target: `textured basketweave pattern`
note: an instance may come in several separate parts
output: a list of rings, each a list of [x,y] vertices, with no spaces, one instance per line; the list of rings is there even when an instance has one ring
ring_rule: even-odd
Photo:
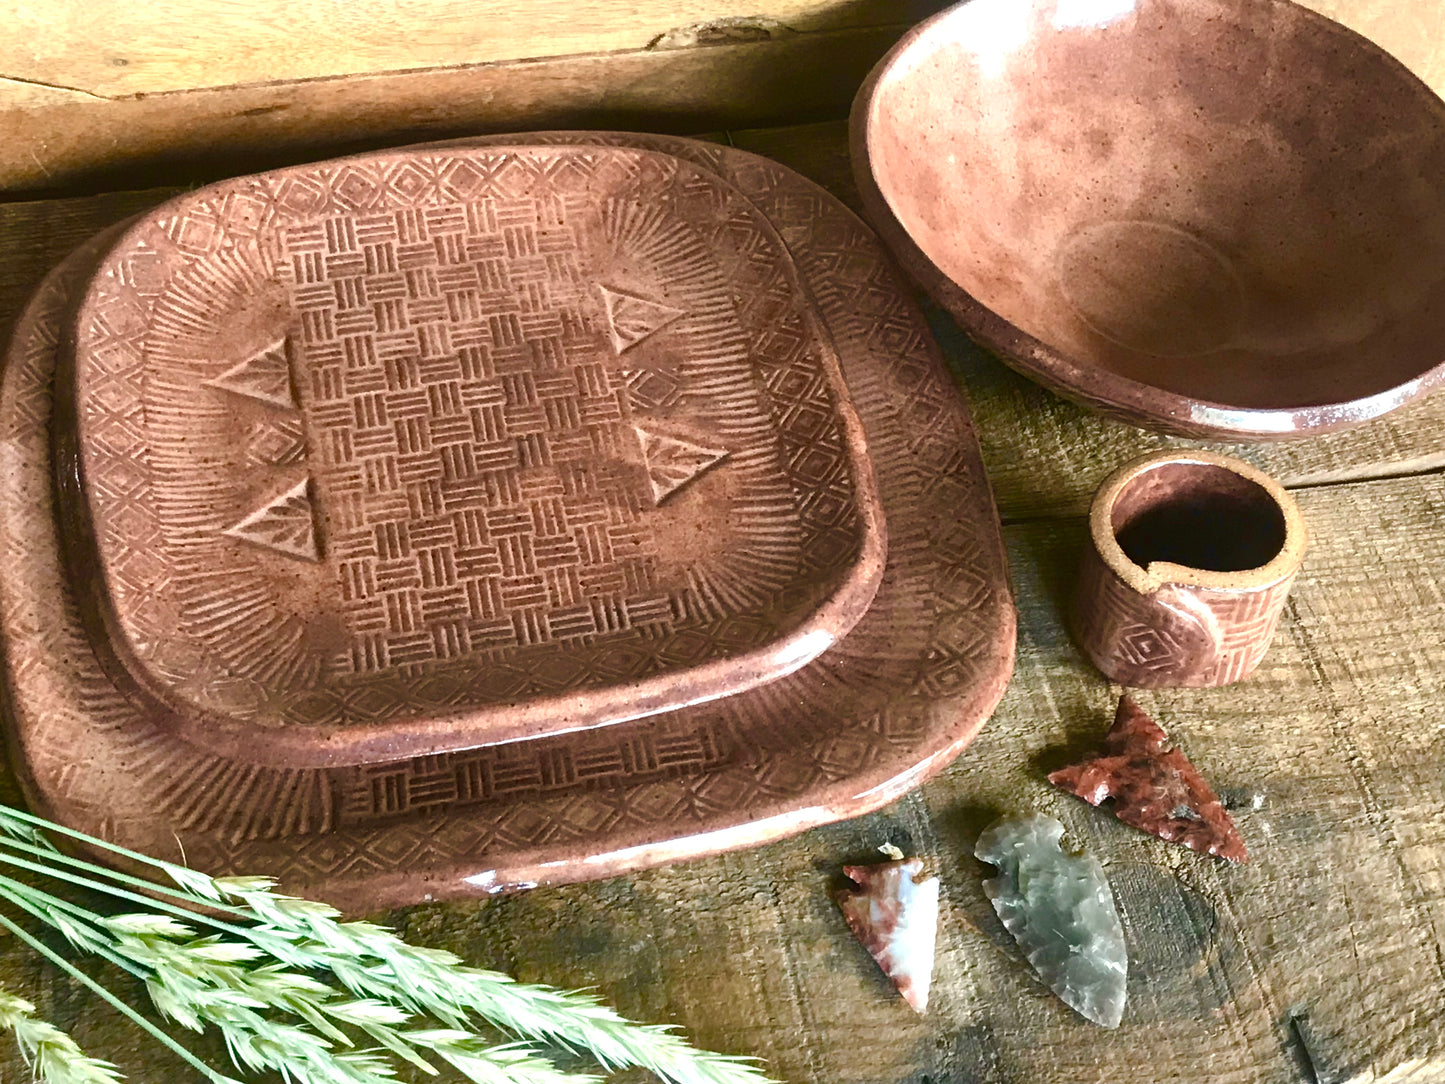
[[[157,854],[175,855],[205,870],[260,872],[357,909],[498,888],[528,880],[576,880],[770,838],[883,805],[948,763],[970,741],[999,697],[1012,662],[1014,630],[998,525],[967,416],[918,311],[900,288],[873,235],[829,195],[779,166],[740,152],[665,138],[571,135],[562,141],[625,139],[691,159],[744,192],[785,238],[833,336],[870,442],[889,525],[888,567],[875,604],[841,643],[794,674],[717,702],[598,730],[373,766],[323,770],[286,770],[239,763],[189,747],[114,690],[86,645],[70,583],[61,572],[50,488],[51,375],[68,292],[88,269],[83,258],[49,283],[25,315],[0,386],[0,436],[14,458],[0,478],[0,541],[25,567],[0,566],[0,612],[12,727],[33,803],[70,824]],[[769,386],[792,379],[765,361],[758,369]]]
[[[306,168],[188,200],[126,240],[101,266],[75,349],[82,452],[109,598],[133,654],[185,705],[266,724],[369,724],[613,685],[738,655],[798,629],[851,574],[863,538],[855,475],[825,358],[829,351],[783,247],[758,211],[727,184],[674,158],[607,147],[586,152],[534,149],[517,152],[459,151]],[[700,507],[713,509],[712,530],[686,534]]]

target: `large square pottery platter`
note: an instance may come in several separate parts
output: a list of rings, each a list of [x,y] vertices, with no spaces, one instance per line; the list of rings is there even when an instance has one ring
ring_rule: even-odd
[[[676,357],[694,297],[651,296],[635,255],[596,271],[579,255],[578,321],[601,360],[593,377],[572,375],[573,387],[608,388],[620,415],[605,424],[640,520],[697,493],[696,524],[746,494],[725,484],[739,454],[766,459],[829,542],[798,555],[798,517],[787,536],[794,574],[756,610],[769,618],[675,666],[653,669],[660,700],[632,711],[606,699],[639,675],[602,673],[569,688],[576,714],[559,724],[552,710],[512,733],[475,693],[462,712],[389,702],[408,755],[388,754],[387,728],[376,719],[266,715],[286,698],[229,688],[215,699],[186,675],[203,651],[184,629],[162,649],[138,614],[166,603],[166,584],[95,567],[156,560],[141,505],[100,489],[143,493],[143,471],[86,474],[85,404],[110,396],[136,419],[136,389],[100,387],[136,375],[123,364],[79,398],[83,368],[126,339],[124,322],[106,323],[111,339],[84,338],[104,269],[135,225],[94,241],[49,276],[17,326],[0,387],[0,542],[13,559],[0,569],[0,603],[11,752],[35,810],[78,829],[210,871],[260,873],[351,910],[591,878],[759,843],[882,806],[918,784],[959,755],[997,703],[1013,666],[1015,624],[998,521],[965,408],[921,319],[874,236],[828,193],[779,165],[741,151],[667,137],[553,132],[344,159],[352,174],[383,188],[401,160],[432,182],[391,213],[399,232],[454,196],[434,182],[480,160],[565,163],[584,156],[645,163],[660,191],[690,189],[725,212],[686,220],[722,222],[707,237],[717,303],[745,329],[751,438],[679,401]],[[250,470],[251,488],[233,485],[224,514],[203,520],[284,583],[256,606],[330,605],[341,592],[317,575],[337,543],[325,482],[311,476],[314,374],[302,323],[275,336],[276,299],[253,300],[249,252],[232,263],[236,293],[206,301],[231,312],[205,392],[189,391],[210,443],[231,432],[225,480]],[[256,497],[307,510],[289,553],[241,533]],[[301,751],[319,724],[340,755],[300,759],[254,747],[274,740]],[[688,444],[656,479],[647,433]],[[305,632],[309,612],[294,611],[301,643],[335,648],[337,620]],[[401,676],[466,673],[437,651]],[[738,552],[697,537],[694,552],[724,564]],[[645,644],[665,643],[675,627],[653,623]],[[111,541],[84,532],[119,515]],[[135,452],[116,440],[103,453],[122,463]],[[518,657],[537,644],[517,639],[500,646]],[[573,641],[585,651],[605,639],[605,629]],[[647,301],[620,322],[621,297]],[[556,694],[529,683],[513,699]],[[417,435],[393,424],[398,443]],[[643,203],[628,221],[651,220]]]

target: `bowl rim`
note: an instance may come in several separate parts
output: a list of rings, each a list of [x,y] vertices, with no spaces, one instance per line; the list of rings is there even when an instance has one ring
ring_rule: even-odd
[[[965,7],[980,3],[1016,3],[1020,0],[962,0],[913,26],[873,67],[855,95],[849,115],[849,146],[853,175],[868,220],[909,273],[933,299],[958,320],[963,330],[1014,370],[1059,395],[1124,423],[1181,436],[1269,441],[1295,439],[1346,429],[1374,420],[1445,384],[1445,356],[1420,374],[1384,390],[1347,400],[1293,407],[1244,407],[1182,394],[1092,365],[1087,367],[993,311],[949,278],[913,240],[874,178],[871,152],[879,85],[924,36]],[[1374,55],[1421,92],[1445,129],[1445,100],[1389,51],[1356,31],[1293,0],[1240,0],[1235,4],[1289,9],[1305,20]],[[1025,0],[1035,7],[1044,0]]]

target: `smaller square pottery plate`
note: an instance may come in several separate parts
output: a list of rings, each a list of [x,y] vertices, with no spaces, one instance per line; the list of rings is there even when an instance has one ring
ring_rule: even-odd
[[[918,313],[871,233],[829,194],[774,163],[728,148],[664,137],[552,132],[389,152],[215,185],[94,241],[50,275],[19,323],[0,385],[0,547],[0,621],[11,752],[36,811],[85,831],[212,871],[261,873],[352,910],[600,876],[756,843],[878,808],[956,758],[993,710],[1013,666],[1014,621],[999,526],[965,408]],[[573,203],[572,249],[542,228],[569,205],[543,199],[504,223],[497,199],[447,188],[518,169],[588,187],[586,165],[642,185],[647,199]],[[517,423],[505,469],[486,469],[485,435]],[[629,565],[588,564],[586,539],[632,549]],[[536,701],[535,722],[509,730],[501,705]],[[569,565],[547,561],[564,520],[577,547]],[[486,605],[510,618],[486,641]],[[521,591],[522,557],[535,562],[536,588]],[[614,504],[589,520],[587,494]],[[241,240],[217,247],[222,225]],[[628,689],[657,698],[627,705]]]
[[[76,528],[64,543],[92,634],[115,680],[154,700],[153,714],[191,744],[238,759],[296,766],[375,762],[615,723],[730,694],[797,669],[845,634],[873,601],[885,560],[883,520],[861,427],[823,327],[783,244],[762,213],[717,175],[656,151],[614,146],[459,146],[368,155],[228,181],[177,198],[134,222],[98,263],[78,310],[56,400],[63,514]]]

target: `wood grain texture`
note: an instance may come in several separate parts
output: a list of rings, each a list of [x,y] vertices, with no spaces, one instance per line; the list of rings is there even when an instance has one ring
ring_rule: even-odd
[[[1008,531],[1021,616],[1020,666],[1012,688],[981,739],[942,778],[880,813],[755,851],[599,883],[537,892],[489,903],[421,907],[389,915],[409,936],[530,979],[596,987],[626,1014],[682,1023],[700,1043],[764,1057],[777,1078],[799,1084],[989,1081],[999,1084],[1160,1084],[1206,1080],[1226,1084],[1440,1080],[1445,1034],[1440,951],[1445,945],[1444,733],[1438,724],[1445,688],[1445,499],[1436,479],[1405,478],[1308,491],[1300,496],[1320,536],[1270,656],[1255,679],[1227,688],[1139,696],[1218,788],[1252,849],[1251,863],[1236,868],[1139,833],[1045,783],[1045,773],[1095,745],[1107,728],[1116,692],[1090,669],[1062,632],[1057,608],[1084,533],[1081,521],[1066,518],[1020,525]],[[1029,809],[1051,813],[1107,865],[1131,948],[1130,1003],[1121,1029],[1110,1033],[1076,1018],[1038,982],[993,914],[980,886],[984,868],[969,857],[976,834],[998,812]],[[827,893],[845,862],[859,862],[884,841],[924,854],[945,879],[939,954],[931,1013],[919,1019],[900,1002],[848,932]],[[0,980],[40,994],[46,1012],[78,1025],[96,1053],[119,1059],[139,1081],[160,1081],[159,1062],[147,1068],[136,1040],[101,1013],[27,967],[21,949],[0,949]]]
[[[218,87],[463,66],[511,60],[762,39],[819,31],[910,23],[945,5],[937,0],[758,0],[742,8],[725,0],[578,0],[568,3],[527,0],[388,0],[349,4],[336,0],[160,0],[142,5],[119,0],[27,0],[10,6],[5,35],[0,38],[0,77],[106,99]],[[1395,54],[1438,91],[1445,84],[1445,12],[1430,0],[1305,0],[1307,5],[1370,37]],[[0,83],[0,102],[15,90]]]
[[[721,44],[547,58],[537,60],[197,90],[115,100],[0,79],[0,194],[35,192],[78,194],[117,188],[189,184],[377,147],[457,135],[564,128],[691,132],[837,116],[845,112],[861,79],[906,28],[898,24],[789,34]]]
[[[0,41],[0,76],[114,98],[216,87],[463,66],[512,60],[645,49],[649,46],[764,39],[816,31],[905,23],[922,17],[927,4],[912,0],[758,0],[742,9],[726,0],[577,0],[565,3],[530,0],[382,0],[355,4],[334,0],[160,0],[142,5],[120,0],[49,0],[11,5],[6,35]]]
[[[776,1078],[798,1084],[1320,1084],[1436,1084],[1445,1078],[1445,527],[1445,396],[1436,396],[1356,431],[1301,443],[1243,448],[1246,457],[1293,485],[1315,539],[1269,654],[1251,680],[1221,689],[1159,692],[1138,696],[1222,795],[1250,847],[1252,862],[1236,868],[1141,834],[1045,783],[1046,773],[1093,749],[1108,727],[1118,691],[1091,670],[1065,633],[1060,615],[1086,535],[1081,513],[1103,473],[1165,439],[1101,420],[1029,384],[940,324],[969,397],[1002,508],[1020,617],[1019,662],[1011,688],[981,737],[945,775],[881,812],[761,849],[588,885],[554,888],[492,902],[426,906],[384,915],[418,943],[442,946],[525,979],[591,987],[634,1018],[680,1023],[703,1045],[764,1058]],[[1035,979],[984,897],[972,846],[981,828],[1000,811],[1049,811],[1108,865],[1131,948],[1130,1006],[1117,1033],[1079,1020]],[[867,861],[883,841],[926,856],[945,880],[938,957],[931,1013],[920,1019],[904,1006],[848,931],[829,895],[846,863]],[[163,199],[171,189],[0,206],[0,324],[7,328],[32,284],[77,239]],[[125,1025],[8,939],[0,941],[0,983],[36,1000],[42,1011],[144,1084],[187,1078]],[[840,125],[732,133],[736,145],[766,151],[848,196],[847,155]],[[0,1040],[0,1078],[24,1079],[11,1047]],[[14,781],[0,775],[0,798],[15,801]],[[138,1003],[142,991],[110,975]],[[223,1063],[219,1044],[197,1046]]]
[[[630,1012],[668,1011],[708,1042],[763,1055],[779,1078],[793,1082],[992,1081],[1001,1084],[1204,1081],[1249,1084],[1438,1079],[1445,1019],[1441,998],[1439,832],[1445,745],[1429,707],[1445,698],[1445,602],[1435,570],[1445,555],[1445,508],[1434,480],[1406,479],[1310,491],[1301,498],[1322,536],[1266,667],[1250,681],[1224,689],[1140,695],[1219,788],[1254,851],[1250,864],[1235,868],[1141,834],[1047,785],[1043,774],[1095,744],[1109,725],[1116,692],[1090,669],[1060,630],[1058,603],[1083,536],[1083,523],[1069,518],[1017,526],[1009,531],[1022,622],[1020,665],[1013,687],[984,735],[944,777],[882,813],[754,852],[599,885],[508,900],[472,929],[477,955],[515,961],[529,978],[556,977],[559,956],[565,981],[597,981]],[[1064,819],[1074,837],[1107,862],[1131,944],[1131,1004],[1117,1034],[1077,1019],[1038,983],[981,892],[982,867],[969,857],[977,833],[997,812],[1035,808]],[[896,999],[865,954],[848,941],[824,889],[845,861],[858,861],[884,840],[927,855],[945,881],[933,1009],[920,1020]],[[1433,602],[1412,591],[1409,608],[1365,579],[1356,561],[1390,551],[1403,583],[1432,580]],[[1380,639],[1379,606],[1393,606],[1387,641],[1415,644],[1409,659],[1389,658]],[[452,908],[411,911],[408,921],[451,927]],[[1337,659],[1372,659],[1369,673],[1344,682]],[[1418,531],[1408,548],[1389,529],[1401,516]]]
[[[946,0],[761,0],[743,9],[722,0],[586,0],[582,2],[397,0],[349,5],[335,0],[174,0],[140,5],[114,0],[29,0],[7,10],[0,37],[0,192],[83,192],[193,181],[439,135],[562,127],[589,127],[687,132],[716,127],[779,124],[844,113],[863,75],[908,25],[946,6]],[[1445,89],[1445,9],[1431,0],[1307,0],[1309,4],[1389,48],[1438,92]]]

